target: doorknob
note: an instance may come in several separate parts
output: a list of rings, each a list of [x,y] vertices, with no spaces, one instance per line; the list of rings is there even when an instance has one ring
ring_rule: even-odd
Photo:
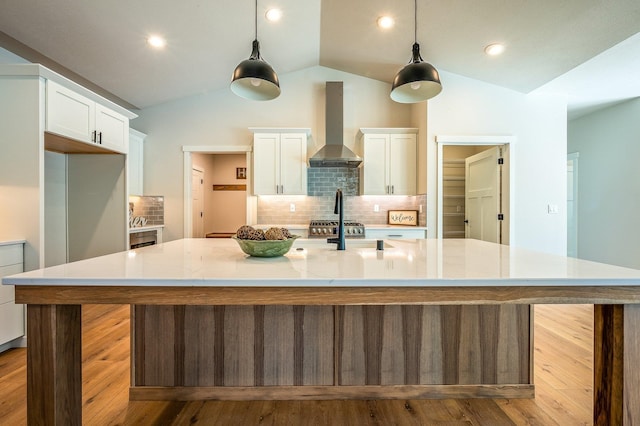
[[[469,220],[465,219],[464,222],[466,224],[470,223],[469,222]]]

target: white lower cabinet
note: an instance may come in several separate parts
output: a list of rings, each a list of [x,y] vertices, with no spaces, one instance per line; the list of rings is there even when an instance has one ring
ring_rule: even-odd
[[[15,305],[15,294],[13,286],[0,285],[0,348],[3,345],[24,335],[24,305]],[[6,276],[23,272],[23,243],[4,244],[0,243],[0,278]]]

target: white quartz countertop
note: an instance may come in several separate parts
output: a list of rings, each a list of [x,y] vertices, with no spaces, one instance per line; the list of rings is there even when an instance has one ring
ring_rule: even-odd
[[[145,225],[147,226],[134,227],[130,227],[129,229],[129,233],[131,233],[142,232],[156,229],[160,229],[164,228],[165,225]]]
[[[356,287],[404,286],[421,287],[461,286],[466,287],[495,285],[502,286],[640,286],[640,271],[467,239],[447,239],[385,240],[387,247],[382,251],[375,251],[375,240],[347,240],[346,251],[335,251],[335,244],[327,244],[322,240],[299,239],[285,256],[273,258],[256,258],[245,255],[233,239],[185,239],[28,272],[3,278],[3,284],[18,285],[121,286],[194,286],[313,287],[317,286]]]

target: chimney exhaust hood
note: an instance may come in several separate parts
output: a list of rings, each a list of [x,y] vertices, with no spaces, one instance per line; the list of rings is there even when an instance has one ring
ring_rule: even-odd
[[[359,166],[363,159],[357,155],[344,145],[343,136],[343,82],[326,82],[326,113],[325,117],[326,121],[325,125],[326,129],[325,135],[326,139],[326,145],[316,152],[309,160],[310,167],[344,167],[355,168]]]

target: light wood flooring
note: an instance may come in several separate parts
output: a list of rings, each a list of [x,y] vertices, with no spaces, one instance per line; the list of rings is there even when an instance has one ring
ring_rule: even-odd
[[[585,305],[540,305],[535,308],[534,346],[536,398],[520,400],[494,399],[457,400],[314,401],[272,401],[238,402],[205,401],[189,402],[128,402],[129,366],[129,307],[117,305],[91,305],[83,308],[83,422],[89,425],[360,425],[592,425],[592,407],[593,307]],[[0,425],[26,425],[26,349],[12,349],[0,355]]]

